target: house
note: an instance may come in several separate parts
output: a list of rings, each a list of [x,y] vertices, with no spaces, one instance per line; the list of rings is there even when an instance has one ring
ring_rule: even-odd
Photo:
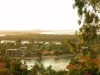
[[[15,57],[19,57],[22,56],[24,51],[19,49],[6,49],[6,53],[7,55],[13,57],[11,56]]]
[[[52,53],[50,51],[46,50],[42,52],[42,55],[50,55]]]

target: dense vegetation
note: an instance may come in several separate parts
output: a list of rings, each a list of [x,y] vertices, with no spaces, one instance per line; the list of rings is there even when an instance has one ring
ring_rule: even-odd
[[[79,14],[79,19],[78,23],[83,26],[80,28],[78,36],[79,36],[79,40],[80,40],[77,46],[77,49],[72,52],[74,52],[76,56],[72,59],[67,67],[69,69],[68,74],[69,75],[100,75],[100,58],[99,60],[100,54],[100,48],[98,44],[100,44],[100,43],[97,39],[98,36],[97,33],[99,30],[99,25],[100,21],[99,23],[100,19],[99,21],[100,7],[100,0],[74,0],[75,2],[73,6],[75,7],[73,8],[77,8],[78,16]]]
[[[21,52],[25,54],[25,57],[30,57],[33,53],[33,55],[37,54],[35,55],[39,55],[45,51],[50,53],[47,54],[50,55],[51,55],[50,52],[53,52],[52,56],[53,55],[58,55],[65,54],[69,54],[70,52],[70,51],[66,43],[62,41],[63,42],[56,42],[50,41],[52,42],[47,42],[41,41],[43,42],[38,42],[33,40],[29,40],[29,43],[22,43],[20,39],[19,39],[14,42],[8,42],[0,43],[0,54],[3,55],[7,55],[7,49],[13,49],[11,50],[16,49]],[[11,56],[10,54],[9,56]]]
[[[48,34],[50,35],[46,34],[22,34],[16,35],[17,34],[13,35],[0,36],[0,40],[15,40],[19,39],[24,40],[31,40],[31,39],[35,41],[63,41],[67,38],[71,39],[75,39],[76,38],[72,35],[56,35]]]
[[[68,72],[64,71],[58,71],[52,70],[51,66],[47,67],[49,68],[43,68],[45,67],[41,64],[35,64],[31,70],[29,72],[24,65],[23,67],[19,60],[11,59],[7,58],[4,56],[0,58],[0,63],[1,67],[0,72],[1,75],[100,75],[100,58],[99,60],[100,54],[100,48],[99,44],[100,44],[99,38],[97,34],[97,31],[99,31],[99,23],[100,5],[100,0],[74,0],[75,2],[73,6],[75,7],[73,8],[77,8],[79,17],[79,19],[78,23],[83,26],[80,29],[78,35],[77,33],[78,39],[77,43],[74,39],[74,41],[70,40],[65,41],[63,40],[65,43],[64,43],[59,46],[57,46],[51,43],[50,45],[46,47],[45,47],[43,43],[42,47],[40,43],[36,46],[39,50],[39,51],[47,48],[48,47],[48,51],[50,48],[50,50],[55,49],[55,50],[60,51],[59,49],[60,49],[63,47],[64,50],[66,46],[70,48],[71,52],[75,55],[75,57],[71,59],[69,65],[66,66],[66,67],[68,70]],[[3,46],[4,46],[3,48],[10,48],[12,46],[15,48],[17,48],[24,45],[21,45],[20,42],[21,42],[20,40],[32,39],[36,40],[34,41],[41,39],[43,41],[52,41],[56,40],[57,41],[61,41],[61,38],[65,37],[66,36],[60,37],[59,35],[51,35],[53,36],[52,38],[49,34],[47,39],[47,35],[40,36],[39,34],[37,37],[36,37],[32,35],[31,36],[21,35],[23,36],[12,35],[14,36],[10,36],[2,37],[0,38],[1,40],[4,39],[11,39],[16,40],[16,45],[9,45],[4,44]],[[34,43],[33,45],[32,42],[30,44],[24,44],[25,46],[27,45],[28,50],[29,49],[33,49]],[[2,49],[2,44],[1,45],[1,52],[5,49]],[[24,38],[22,39],[20,38]],[[18,39],[20,39],[19,41]],[[60,48],[58,47],[62,47]],[[51,48],[52,46],[52,49]]]

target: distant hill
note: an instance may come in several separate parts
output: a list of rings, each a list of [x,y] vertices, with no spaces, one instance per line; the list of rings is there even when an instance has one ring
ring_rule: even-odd
[[[27,31],[28,30],[23,31],[15,30],[0,30],[0,34],[7,35],[12,35],[25,34],[38,34],[42,31],[29,30]]]
[[[75,33],[75,31],[71,30],[28,30],[22,31],[14,30],[16,31],[12,30],[0,30],[0,34],[3,35],[13,35],[26,34],[70,34],[68,35],[72,34],[71,35]]]

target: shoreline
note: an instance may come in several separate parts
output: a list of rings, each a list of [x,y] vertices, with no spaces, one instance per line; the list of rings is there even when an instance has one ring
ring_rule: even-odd
[[[52,55],[41,56],[41,58],[37,56],[29,57],[23,57],[25,58],[19,57],[9,57],[12,59],[17,59],[30,60],[43,59],[44,59],[57,58],[64,58],[73,57],[75,55],[69,54],[66,55],[66,54],[62,55],[58,55],[60,56]]]

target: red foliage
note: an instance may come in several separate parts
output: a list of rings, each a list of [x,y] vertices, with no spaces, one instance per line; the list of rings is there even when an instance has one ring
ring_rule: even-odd
[[[69,65],[65,67],[68,69],[76,69],[77,67],[73,64],[69,64]]]
[[[90,72],[86,72],[86,74],[84,75],[94,75]]]
[[[0,69],[4,68],[4,63],[2,62],[0,62]]]
[[[99,59],[97,58],[92,58],[91,60],[92,62],[97,64],[99,61]]]
[[[80,57],[80,60],[83,61],[87,61],[88,59],[88,57],[87,56],[84,56]]]
[[[84,62],[81,62],[80,65],[81,69],[82,68],[86,66]]]

